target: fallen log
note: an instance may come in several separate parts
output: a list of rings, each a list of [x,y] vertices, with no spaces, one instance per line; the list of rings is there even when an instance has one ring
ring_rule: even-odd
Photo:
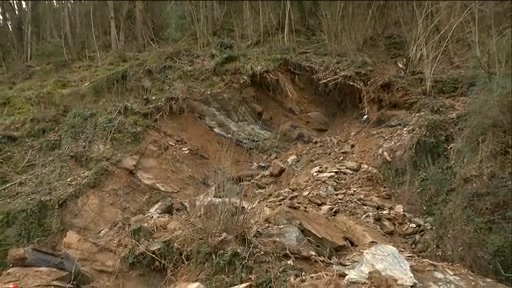
[[[9,250],[7,259],[9,264],[13,267],[44,267],[53,268],[67,272],[71,274],[73,282],[78,282],[85,284],[92,282],[92,277],[82,270],[76,259],[70,255],[65,251],[59,253],[36,247],[27,247],[25,248],[14,248]]]

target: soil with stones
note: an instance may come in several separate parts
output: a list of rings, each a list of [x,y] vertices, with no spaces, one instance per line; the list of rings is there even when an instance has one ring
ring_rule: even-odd
[[[247,85],[231,84],[217,91],[187,96],[185,112],[170,113],[148,130],[138,150],[108,167],[108,174],[99,185],[80,194],[78,198],[66,203],[64,225],[67,229],[58,245],[49,249],[32,246],[10,251],[8,260],[12,267],[0,275],[0,284],[16,283],[21,287],[72,287],[131,287],[303,287],[457,287],[505,287],[456,265],[434,262],[420,257],[435,248],[431,240],[433,227],[431,221],[409,213],[394,197],[394,192],[386,188],[376,166],[401,154],[412,132],[412,116],[403,110],[388,110],[385,121],[365,123],[358,108],[362,91],[356,84],[346,80],[342,92],[321,95],[315,87],[315,79],[305,74],[296,75],[282,68],[266,75],[275,78],[277,84],[254,81]],[[239,267],[252,266],[247,271],[233,272],[229,267],[212,275],[194,270],[192,247],[205,239],[209,244],[209,260],[216,261],[223,255],[242,255],[247,260],[238,262]],[[217,275],[239,273],[235,281],[218,282]],[[278,271],[277,276],[262,285],[263,274]]]

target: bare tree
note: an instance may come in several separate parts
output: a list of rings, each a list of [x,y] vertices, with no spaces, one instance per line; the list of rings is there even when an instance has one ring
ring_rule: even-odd
[[[72,36],[70,18],[69,8],[69,4],[67,1],[63,1],[64,18],[64,22],[65,28],[64,26],[65,35],[66,41],[67,39],[68,48],[71,54],[73,54],[75,50],[74,47],[74,40]]]
[[[28,1],[27,5],[26,26],[27,26],[26,33],[25,41],[26,61],[29,62],[31,61],[32,53],[31,54],[32,48],[32,18],[31,20],[32,14],[32,1]]]
[[[23,22],[21,16],[21,11],[17,9],[18,7],[10,1],[2,1],[3,7],[6,14],[11,24],[13,42],[14,44],[14,49],[13,54],[16,55],[17,61],[25,54],[23,53],[20,56],[20,52],[23,52],[23,46],[24,41],[23,32]]]
[[[98,46],[94,24],[93,10],[93,6],[91,3],[90,10],[90,15],[91,27],[93,39],[94,47],[96,51],[98,63],[102,62],[101,61],[101,59],[100,52]]]
[[[144,48],[144,44],[143,27],[144,20],[143,16],[144,10],[144,2],[142,1],[136,1],[135,3],[136,7],[135,11],[136,21],[136,30],[137,40],[139,48]]]
[[[110,28],[111,48],[115,52],[118,48],[118,42],[116,28],[115,14],[114,5],[114,1],[107,1],[108,5],[109,15]]]

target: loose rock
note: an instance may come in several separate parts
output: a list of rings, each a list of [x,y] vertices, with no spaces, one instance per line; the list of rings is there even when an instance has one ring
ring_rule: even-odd
[[[399,205],[395,206],[393,210],[394,210],[395,213],[402,214],[404,211],[403,205]]]
[[[271,166],[270,165],[269,175],[273,177],[279,177],[284,173],[285,169],[285,168],[281,162],[277,160],[273,160]]]
[[[304,247],[312,251],[309,244],[304,236],[300,230],[300,229],[295,226],[291,225],[287,225],[278,229],[277,233],[280,235],[279,240],[284,244],[291,247],[301,248]]]
[[[334,216],[332,215],[334,214],[333,211],[334,207],[329,205],[325,205],[320,208],[320,212],[323,216],[328,217]]]
[[[202,283],[198,282],[190,283],[192,282],[187,282],[185,283],[179,283],[174,286],[171,286],[171,288],[205,288],[205,287]]]
[[[62,242],[62,247],[72,255],[76,259],[80,259],[80,262],[86,264],[94,270],[114,273],[114,272],[119,270],[119,257],[94,243],[89,241],[73,231],[68,231]]]
[[[349,283],[368,283],[369,272],[373,271],[377,271],[386,276],[390,276],[396,279],[398,285],[402,285],[408,287],[414,286],[417,282],[412,273],[408,262],[399,252],[396,248],[390,245],[385,245],[379,244],[363,252],[363,255],[356,265],[350,270],[344,280]]]
[[[340,152],[343,153],[347,153],[351,151],[351,145],[349,144],[344,144]]]
[[[318,166],[316,167],[315,167],[311,170],[311,174],[315,175],[316,174],[321,172],[322,171],[322,167]]]
[[[317,175],[317,176],[319,179],[323,179],[323,180],[332,178],[336,176],[336,173],[330,172],[325,172],[327,173],[322,173]]]
[[[328,129],[329,125],[329,121],[327,117],[320,112],[312,112],[307,114],[309,116],[311,124],[313,129],[321,132],[329,130]]]
[[[383,232],[388,235],[390,235],[394,233],[395,229],[394,225],[388,220],[384,218],[379,215],[376,215],[374,219],[375,221]]]
[[[9,269],[1,274],[0,279],[0,283],[1,287],[6,287],[1,284],[12,284],[16,283],[19,287],[77,287],[75,286],[67,286],[67,284],[71,282],[72,278],[71,273],[53,268],[41,267],[15,267]]]
[[[297,156],[295,155],[291,155],[287,160],[287,164],[289,165],[293,165],[297,163],[299,160]]]
[[[168,198],[162,200],[156,204],[148,211],[147,216],[151,217],[152,218],[156,218],[160,216],[162,214],[172,214],[174,209],[174,207],[172,199]]]
[[[179,190],[178,189],[174,187],[170,187],[170,186],[159,182],[152,176],[151,175],[141,171],[137,171],[136,175],[139,180],[143,183],[157,190],[159,190],[163,192],[174,193],[178,192]]]
[[[120,161],[119,166],[120,167],[126,169],[130,171],[134,171],[138,162],[141,156],[135,155],[124,158]]]
[[[230,287],[232,288],[247,288],[252,287],[252,283],[243,283],[245,284],[241,284],[234,286]]]
[[[361,170],[361,164],[356,162],[348,161],[343,164],[347,169],[348,169],[352,171],[357,172]]]

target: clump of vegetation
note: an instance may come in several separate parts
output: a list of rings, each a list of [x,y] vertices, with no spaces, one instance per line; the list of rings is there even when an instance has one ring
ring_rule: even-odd
[[[57,79],[46,76],[46,72],[36,72],[31,79],[11,87],[2,86],[1,106],[4,117],[0,123],[0,130],[5,131],[0,140],[0,179],[2,210],[1,230],[6,232],[0,234],[1,250],[2,256],[10,247],[26,245],[40,238],[45,238],[58,232],[60,228],[59,205],[47,207],[48,203],[62,203],[80,191],[97,186],[108,172],[108,163],[118,156],[114,152],[127,152],[139,145],[145,130],[155,117],[169,108],[170,103],[165,96],[159,95],[148,100],[140,96],[141,90],[138,86],[133,84],[131,72],[135,64],[131,63],[124,67],[113,69],[106,67],[97,71],[89,71],[88,77],[93,78],[90,85],[79,87],[72,80],[75,72],[83,78],[82,71],[75,71],[68,67],[62,72],[70,74]],[[79,169],[71,169],[69,163],[78,164]],[[116,102],[121,94],[125,99],[122,103]]]
[[[273,80],[280,73],[267,73],[287,61],[300,59],[304,66],[322,66],[314,76],[322,79],[323,90],[341,94],[347,87],[341,85],[347,72],[342,66],[370,71],[371,61],[343,62],[339,56],[351,55],[350,59],[378,57],[383,52],[392,58],[405,58],[399,73],[419,76],[410,85],[412,89],[425,88],[425,102],[429,102],[429,117],[421,127],[422,132],[403,163],[387,164],[386,174],[398,185],[408,185],[418,192],[417,202],[439,221],[439,238],[457,261],[465,263],[479,272],[490,275],[489,266],[500,278],[512,270],[503,257],[510,249],[503,240],[511,234],[503,226],[511,217],[502,208],[510,175],[506,160],[510,158],[510,108],[508,84],[497,84],[510,80],[511,53],[510,2],[423,2],[415,1],[393,2],[247,1],[241,4],[234,1],[145,2],[141,1],[74,1],[63,4],[56,1],[4,1],[0,7],[0,52],[0,114],[0,131],[8,131],[0,137],[0,200],[18,199],[6,206],[16,206],[20,203],[39,203],[28,196],[46,197],[63,196],[78,186],[92,187],[100,182],[115,151],[134,148],[151,122],[173,112],[183,113],[188,108],[182,92],[193,86],[195,80],[204,81],[208,89],[219,87],[207,72],[215,71],[220,78],[230,72],[245,76],[266,75]],[[450,109],[440,98],[465,93],[465,84],[458,78],[435,80],[453,70],[479,70],[496,77],[474,89],[483,89],[470,98],[471,108],[459,124],[444,116]],[[135,52],[171,45],[178,53],[157,53],[146,58]],[[460,221],[468,231],[457,230],[452,226],[442,226],[444,217]],[[195,50],[211,50],[216,44],[219,51],[211,60]],[[482,245],[482,257],[463,254]],[[86,172],[69,170],[67,162],[75,162]],[[352,84],[362,91],[369,79]],[[459,232],[469,237],[453,237],[445,231]],[[473,235],[492,235],[485,245],[483,240]],[[385,60],[383,70],[397,62]],[[287,81],[281,77],[279,85],[286,89]],[[233,215],[230,208],[219,214]],[[4,239],[0,237],[0,243],[18,242]],[[448,208],[461,213],[448,213]]]
[[[436,239],[445,256],[444,260],[457,261],[476,271],[501,278],[504,281],[510,281],[506,272],[512,269],[508,256],[512,251],[509,239],[512,235],[512,231],[509,224],[512,220],[512,215],[509,208],[512,204],[510,196],[512,168],[510,162],[512,155],[512,100],[510,96],[512,89],[511,81],[505,77],[494,77],[480,83],[470,96],[469,108],[458,121],[434,115],[424,124],[420,134],[404,159],[398,163],[386,163],[382,170],[385,177],[397,187],[403,187],[413,193],[406,196],[417,207],[422,207],[424,213],[432,217],[436,228]]]
[[[4,268],[8,267],[7,258],[7,253],[10,248],[14,246],[22,246],[35,242],[33,241],[44,239],[60,231],[60,204],[54,200],[47,200],[45,201],[37,201],[35,205],[18,210],[13,210],[0,213],[0,231],[2,231],[0,235],[0,268]]]
[[[243,245],[237,237],[233,238],[225,234],[215,236],[205,232],[204,228],[195,227],[191,222],[189,227],[182,227],[180,233],[169,236],[161,240],[156,239],[157,236],[152,228],[146,227],[136,227],[131,230],[132,243],[122,258],[124,262],[131,266],[159,271],[174,272],[186,268],[202,272],[199,279],[210,287],[227,287],[236,285],[245,279],[253,272],[250,259],[255,257],[249,246]],[[220,246],[219,241],[227,241],[228,246]]]
[[[384,44],[386,51],[390,57],[394,59],[397,58],[406,56],[406,52],[407,44],[405,39],[400,35],[391,35],[387,37],[386,36]]]
[[[126,91],[128,87],[130,79],[130,65],[118,67],[113,71],[107,73],[99,78],[94,80],[87,88],[91,95],[92,96],[97,99],[103,96],[108,95],[118,95]]]

